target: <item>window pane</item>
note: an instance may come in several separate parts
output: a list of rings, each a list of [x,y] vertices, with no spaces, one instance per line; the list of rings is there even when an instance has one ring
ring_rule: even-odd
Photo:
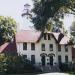
[[[32,64],[35,64],[35,55],[31,55],[31,60]]]
[[[23,43],[23,50],[27,50],[27,43]]]
[[[23,59],[27,59],[27,55],[23,55]]]
[[[51,44],[49,45],[50,51],[53,51],[53,44]]]
[[[48,40],[50,40],[50,34],[48,34]]]
[[[44,33],[44,40],[47,40],[46,35],[46,33]]]
[[[61,55],[58,55],[58,63],[59,63],[63,62],[61,60]]]
[[[68,56],[66,54],[65,58],[65,62],[68,63]]]
[[[31,50],[35,50],[35,44],[33,43],[31,43]]]
[[[68,46],[65,45],[65,52],[68,52]]]
[[[42,44],[41,49],[42,47],[42,51],[45,51],[45,44]]]
[[[58,45],[58,51],[61,51],[61,45]]]

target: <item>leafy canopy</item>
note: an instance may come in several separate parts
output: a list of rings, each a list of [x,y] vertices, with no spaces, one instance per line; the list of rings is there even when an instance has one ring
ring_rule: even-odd
[[[4,43],[5,42],[9,41],[13,38],[16,31],[16,25],[17,25],[15,21],[15,20],[10,17],[8,17],[0,16],[0,45]]]
[[[75,44],[75,20],[70,27],[70,30],[71,38],[74,42]]]
[[[56,21],[54,22],[58,22],[60,18],[64,18],[64,15],[65,13],[70,14],[75,14],[74,11],[75,13],[75,0],[33,0],[34,9],[33,7],[32,11],[34,14],[32,17],[32,22],[34,23],[34,27],[38,30],[44,31],[45,29],[48,25],[50,19]]]

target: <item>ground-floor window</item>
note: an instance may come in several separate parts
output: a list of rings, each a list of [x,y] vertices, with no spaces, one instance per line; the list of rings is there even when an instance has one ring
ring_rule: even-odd
[[[58,55],[58,63],[60,64],[62,62],[61,57],[61,55]]]
[[[65,62],[68,63],[68,56],[66,54],[65,58]]]
[[[26,58],[27,60],[27,55],[23,55],[23,58],[24,62]]]
[[[31,55],[31,60],[32,64],[35,64],[35,55]]]

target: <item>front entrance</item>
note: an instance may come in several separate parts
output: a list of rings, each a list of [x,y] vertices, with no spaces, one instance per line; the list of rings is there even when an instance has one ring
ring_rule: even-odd
[[[41,58],[42,64],[42,66],[45,66],[45,58],[44,54]]]
[[[50,62],[50,66],[53,66],[53,56],[50,56],[49,58]]]

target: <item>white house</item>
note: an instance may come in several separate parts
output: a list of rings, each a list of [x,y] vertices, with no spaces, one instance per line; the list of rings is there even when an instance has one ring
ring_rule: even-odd
[[[23,55],[25,59],[26,58],[30,60],[31,61],[32,61],[33,64],[40,65],[55,65],[56,63],[59,64],[60,62],[64,62],[62,63],[67,62],[65,63],[70,62],[72,62],[72,43],[69,38],[65,35],[64,35],[61,33],[46,32],[42,33],[37,31],[34,31],[25,30],[18,32],[16,35],[16,39],[17,51],[18,55]]]

